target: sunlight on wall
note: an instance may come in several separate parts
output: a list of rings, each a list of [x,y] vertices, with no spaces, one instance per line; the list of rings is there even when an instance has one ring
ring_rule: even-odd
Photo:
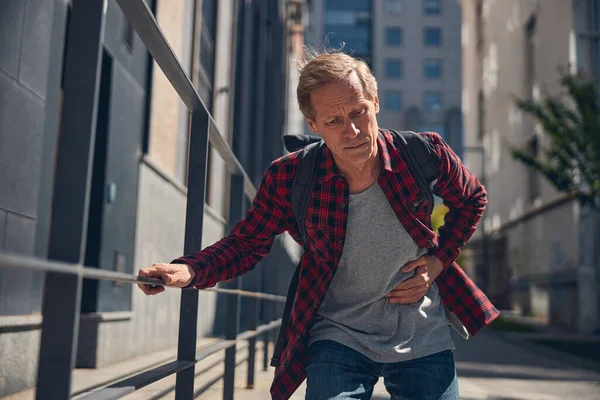
[[[519,3],[515,3],[512,8],[511,11],[509,18],[507,20],[507,26],[506,28],[509,33],[511,33],[515,31],[520,28],[520,12]]]
[[[489,97],[492,93],[496,91],[498,82],[498,48],[496,43],[492,42],[489,47],[488,52],[483,61],[483,81],[484,93],[486,97]]]

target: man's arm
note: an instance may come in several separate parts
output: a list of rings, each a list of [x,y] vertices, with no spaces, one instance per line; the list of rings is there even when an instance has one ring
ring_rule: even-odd
[[[462,163],[460,159],[454,152],[442,139],[437,133],[428,132],[423,134],[430,139],[439,158],[438,179],[434,187],[434,193],[440,197],[449,210],[445,217],[444,224],[439,230],[439,247],[431,250],[430,254],[440,259],[446,268],[459,256],[460,250],[473,234],[487,204],[487,195],[484,187],[477,179]]]
[[[284,172],[279,172],[279,165],[277,161],[272,163],[266,172],[250,209],[243,220],[236,225],[230,234],[216,243],[194,254],[186,255],[171,262],[190,265],[196,274],[189,285],[201,289],[215,286],[217,282],[230,280],[249,271],[268,254],[273,244],[275,236],[286,231],[294,229],[295,224],[287,198]]]

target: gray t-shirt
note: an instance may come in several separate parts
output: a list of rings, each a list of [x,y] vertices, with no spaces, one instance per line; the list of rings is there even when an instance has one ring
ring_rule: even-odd
[[[310,332],[310,344],[320,340],[329,339],[350,347],[376,362],[385,363],[399,362],[422,357],[454,348],[442,302],[435,282],[429,289],[425,296],[414,304],[404,305],[389,303],[384,296],[401,282],[415,275],[415,271],[404,273],[399,270],[402,266],[426,253],[426,249],[420,249],[398,219],[379,184],[376,183],[367,190],[358,194],[350,195],[346,238],[342,255],[336,272]]]

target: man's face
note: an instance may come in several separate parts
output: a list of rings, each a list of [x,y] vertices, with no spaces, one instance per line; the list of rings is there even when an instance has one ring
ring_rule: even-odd
[[[376,115],[379,111],[379,104],[377,95],[374,99],[368,99],[363,91],[361,83],[356,73],[351,73],[346,81],[339,81],[331,82],[313,91],[311,95],[311,99],[314,112],[315,120],[306,119],[313,132],[321,136],[330,150],[331,150],[338,165],[342,164],[347,167],[355,166],[359,167],[371,158],[377,157],[377,143],[378,127]]]

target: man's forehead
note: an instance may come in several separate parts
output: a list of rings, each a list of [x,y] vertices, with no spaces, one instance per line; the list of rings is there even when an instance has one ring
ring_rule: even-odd
[[[333,85],[324,93],[313,93],[317,95],[313,97],[313,104],[315,107],[315,111],[322,115],[333,113],[339,113],[342,108],[358,108],[364,105],[368,100],[365,95],[360,86],[358,88],[350,87],[346,84],[344,85]]]

